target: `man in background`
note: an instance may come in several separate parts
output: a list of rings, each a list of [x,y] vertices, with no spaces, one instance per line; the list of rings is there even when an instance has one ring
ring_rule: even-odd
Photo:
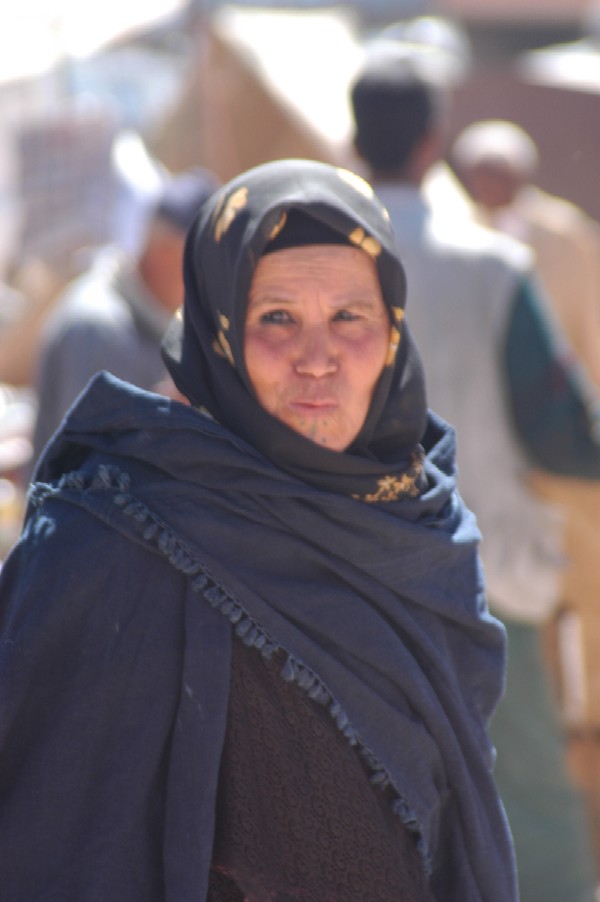
[[[515,237],[529,245],[535,253],[536,266],[562,327],[579,359],[584,363],[592,379],[600,387],[600,226],[576,205],[542,190],[534,184],[539,161],[539,151],[529,134],[514,123],[501,120],[485,120],[471,124],[457,138],[451,150],[452,161],[476,205],[476,214],[480,221]]]
[[[117,248],[107,248],[99,253],[90,269],[70,284],[47,321],[41,345],[36,387],[38,407],[33,443],[33,457],[35,461],[72,403],[93,375],[103,369],[144,389],[155,390],[166,376],[160,353],[160,341],[173,314],[183,301],[182,256],[186,234],[204,202],[217,187],[217,180],[205,169],[195,169],[166,179],[150,214],[141,248],[134,259]]]

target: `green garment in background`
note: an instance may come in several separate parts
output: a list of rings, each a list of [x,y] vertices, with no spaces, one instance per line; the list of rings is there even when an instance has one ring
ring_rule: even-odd
[[[515,842],[521,902],[594,902],[595,867],[584,800],[567,773],[565,763],[565,741],[559,722],[540,642],[539,627],[509,620],[505,624],[508,634],[507,690],[493,718],[491,733],[497,752],[495,775],[498,788],[504,803]]]

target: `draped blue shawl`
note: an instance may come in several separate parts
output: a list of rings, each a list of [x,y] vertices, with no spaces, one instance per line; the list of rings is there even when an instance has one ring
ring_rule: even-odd
[[[172,582],[173,599],[156,601],[177,616],[182,579],[191,590],[195,605],[213,608],[231,628],[231,634],[266,656],[281,647],[288,655],[282,676],[328,708],[337,727],[367,760],[374,783],[394,787],[398,814],[413,832],[439,902],[508,902],[516,898],[513,857],[507,827],[491,775],[493,755],[486,726],[503,688],[505,631],[487,611],[477,550],[478,534],[475,522],[455,491],[453,430],[431,414],[424,438],[426,490],[419,496],[377,506],[315,488],[278,469],[253,447],[197,410],[136,389],[104,374],[96,378],[69,416],[39,467],[22,544],[13,554],[27,561],[27,545],[40,540],[40,517],[64,549],[63,566],[78,567],[77,535],[61,533],[61,515],[51,516],[57,500],[111,529],[102,566],[125,560],[131,576],[111,584],[111,605],[132,591],[142,575],[139,547],[150,550],[164,565],[166,583]],[[58,603],[53,585],[30,585],[35,577],[9,560],[3,571],[2,671],[15,686],[23,677],[31,637],[19,614],[19,594],[39,590],[50,607]],[[195,769],[194,751],[176,730],[169,742],[178,745],[184,768]],[[155,603],[150,596],[135,612],[140,625]],[[178,668],[162,652],[157,667]],[[208,701],[219,679],[215,664],[214,686],[204,686]],[[7,703],[11,725],[22,715]],[[88,593],[97,606],[92,569]],[[215,658],[229,659],[225,644]],[[167,685],[184,677],[168,673]],[[127,695],[128,686],[106,689]]]

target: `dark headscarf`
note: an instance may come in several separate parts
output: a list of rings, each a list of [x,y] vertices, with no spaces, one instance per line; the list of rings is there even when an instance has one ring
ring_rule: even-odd
[[[179,390],[195,405],[204,408],[218,421],[249,442],[277,466],[313,485],[361,497],[395,500],[405,494],[417,494],[421,483],[421,441],[426,423],[426,402],[421,362],[404,319],[406,288],[404,271],[394,249],[394,239],[387,213],[365,181],[353,173],[314,161],[290,160],[264,164],[234,179],[212,198],[189,234],[184,259],[185,295],[183,315],[174,319],[163,345],[164,359]],[[286,246],[309,243],[306,230],[314,226],[314,243],[344,243],[361,248],[375,260],[384,300],[391,319],[389,358],[376,386],[369,411],[359,435],[344,453],[329,450],[302,436],[267,412],[255,396],[244,361],[244,328],[250,285],[258,260],[284,233],[299,212],[303,213],[303,238],[287,237]]]

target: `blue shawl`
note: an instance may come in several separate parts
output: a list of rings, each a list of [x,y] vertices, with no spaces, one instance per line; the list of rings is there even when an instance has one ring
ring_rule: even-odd
[[[503,688],[504,631],[486,609],[477,551],[478,533],[474,519],[455,492],[453,431],[431,414],[424,438],[426,490],[420,495],[380,506],[316,488],[278,469],[254,448],[195,409],[135,389],[104,374],[92,383],[51,445],[39,469],[23,538],[3,568],[2,666],[7,690],[3,766],[18,767],[11,739],[28,720],[26,687],[35,671],[36,621],[61,608],[61,626],[79,617],[70,613],[64,585],[75,580],[95,619],[99,607],[128,611],[139,582],[148,594],[116,628],[134,660],[158,609],[164,617],[165,647],[156,652],[156,667],[165,675],[148,674],[159,713],[164,691],[177,698],[200,693],[207,710],[224,701],[220,675],[228,667],[230,634],[267,656],[280,647],[288,653],[283,676],[330,710],[333,721],[367,762],[375,785],[392,785],[397,813],[414,833],[436,897],[441,902],[507,902],[516,898],[512,852],[507,827],[491,775],[493,757],[486,726]],[[178,892],[140,898],[192,899],[173,875],[191,867],[197,890],[205,876],[183,855],[193,848],[207,867],[210,859],[210,811],[201,827],[185,809],[193,798],[165,783],[166,804],[144,801],[155,831],[171,838],[162,842],[165,867]],[[186,721],[175,700],[160,724],[162,753],[183,772],[195,774],[196,783],[216,783],[223,715],[208,716],[200,701]],[[127,730],[127,712],[137,711],[136,685],[114,685],[109,674],[92,692],[76,696],[77,718],[115,718]],[[131,736],[140,767],[122,793],[123,810],[150,796],[144,742],[148,713],[138,742]],[[87,575],[77,533],[85,536],[90,519],[102,530],[102,562],[87,561],[100,572],[114,565],[115,580]],[[227,630],[211,625],[190,648],[190,635],[179,635],[182,598],[195,616],[208,609]],[[26,565],[32,546],[42,562],[44,542],[63,550],[48,574]],[[194,747],[192,717],[209,723],[210,767]],[[8,794],[27,821],[27,834],[35,833],[36,815],[19,799],[18,782],[5,770]],[[54,723],[67,716],[60,699],[47,699]],[[83,625],[63,652],[91,641]],[[69,775],[49,768],[45,780],[69,782]],[[29,617],[23,614],[24,597],[41,599]],[[0,835],[15,836],[12,826],[0,814]],[[94,714],[95,693],[113,700]],[[214,798],[214,785],[199,792],[209,807]],[[36,770],[30,753],[22,768]],[[120,899],[115,883],[106,898]],[[72,578],[51,579],[69,568]],[[160,576],[146,577],[160,563]],[[111,824],[97,823],[99,835]]]

